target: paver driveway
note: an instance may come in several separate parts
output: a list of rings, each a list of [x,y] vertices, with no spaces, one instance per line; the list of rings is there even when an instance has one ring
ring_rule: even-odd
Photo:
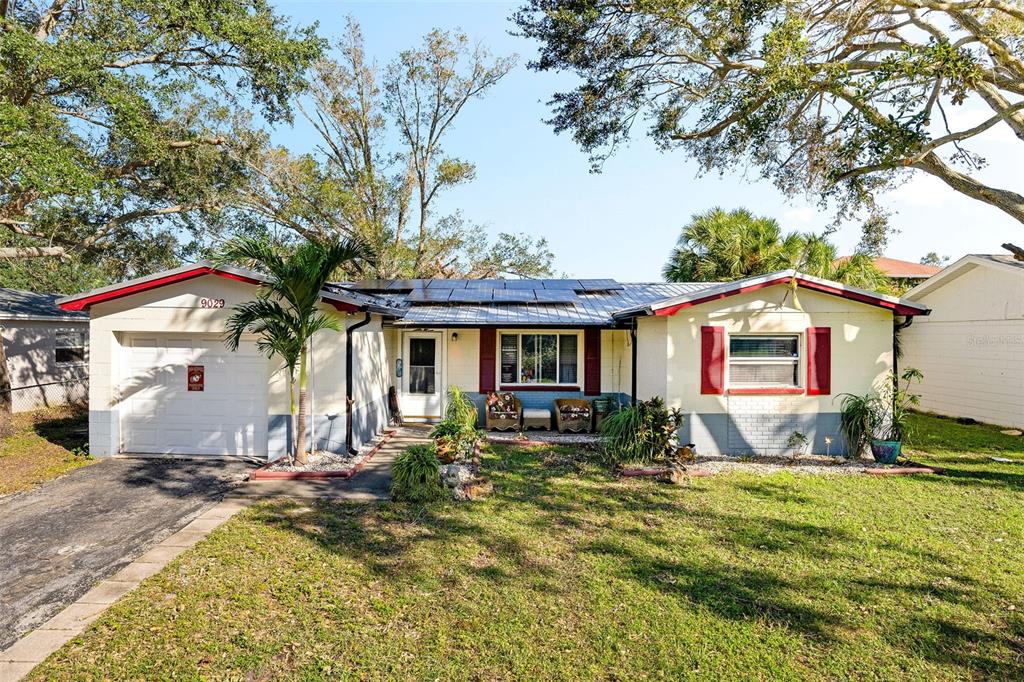
[[[27,492],[0,497],[0,651],[84,594],[94,583],[110,575],[214,505],[254,466],[240,461],[206,461],[115,459],[82,468]]]

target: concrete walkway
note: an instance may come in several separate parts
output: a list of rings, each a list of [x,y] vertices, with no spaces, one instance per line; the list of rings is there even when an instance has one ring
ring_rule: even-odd
[[[358,502],[388,501],[390,495],[392,463],[400,452],[411,445],[428,443],[429,439],[429,427],[407,426],[397,428],[395,433],[357,474],[350,479],[254,480],[234,490],[229,497],[233,499],[262,499],[280,497],[307,499],[323,499]]]

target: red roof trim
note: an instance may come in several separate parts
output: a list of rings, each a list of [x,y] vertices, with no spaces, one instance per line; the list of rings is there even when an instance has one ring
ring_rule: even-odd
[[[801,287],[892,310],[896,314],[909,316],[924,314],[921,310],[882,298],[834,287],[805,279],[797,276],[797,284]],[[788,282],[793,278],[789,275],[778,278],[744,286],[666,307],[654,310],[655,315],[662,316],[673,315],[680,310],[711,301],[718,300]]]

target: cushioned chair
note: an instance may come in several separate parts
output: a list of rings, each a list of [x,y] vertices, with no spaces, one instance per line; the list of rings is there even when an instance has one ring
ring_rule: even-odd
[[[590,432],[592,427],[593,409],[590,401],[582,399],[555,399],[554,404],[558,431],[563,434],[567,431],[576,432]]]
[[[522,414],[521,401],[513,393],[496,393],[492,392],[487,394],[485,412],[486,427],[489,431],[493,429],[502,430],[519,430]]]

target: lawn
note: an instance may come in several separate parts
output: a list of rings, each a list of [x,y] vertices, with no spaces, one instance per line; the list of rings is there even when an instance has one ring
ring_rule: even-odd
[[[6,426],[0,429],[0,496],[26,489],[92,462],[85,449],[88,441],[87,428],[87,410],[69,405],[53,408],[14,414]]]
[[[248,509],[153,577],[33,672],[34,679],[277,679],[640,679],[644,678],[899,679],[1024,678],[1024,464],[994,464],[986,456],[995,453],[1024,461],[1024,439],[1000,435],[996,429],[918,416],[914,459],[948,467],[944,476],[896,477],[731,474],[695,480],[686,487],[612,478],[569,450],[493,449],[484,462],[497,487],[493,496],[481,502],[414,506],[268,503]]]

